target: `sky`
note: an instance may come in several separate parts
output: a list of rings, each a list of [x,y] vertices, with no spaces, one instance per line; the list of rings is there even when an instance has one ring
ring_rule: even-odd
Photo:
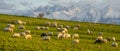
[[[116,13],[116,14],[120,13],[120,5],[119,7],[120,3],[120,0],[0,0],[0,13],[3,14],[16,14],[20,12],[22,12],[26,13],[27,11],[28,10],[32,8],[33,9],[39,7],[41,4],[41,6],[50,5],[48,4],[52,2],[53,3],[57,1],[64,2],[62,3],[73,2],[84,1],[85,3],[89,3],[89,4],[97,6],[102,5],[102,3],[105,3],[110,5],[111,9],[112,9],[117,12]]]

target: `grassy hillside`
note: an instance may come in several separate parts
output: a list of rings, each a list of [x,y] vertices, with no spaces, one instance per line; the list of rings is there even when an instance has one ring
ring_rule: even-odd
[[[27,17],[21,16],[5,15],[0,15],[0,51],[17,51],[15,50],[20,51],[41,51],[39,50],[44,51],[120,51],[120,46],[117,47],[119,48],[111,47],[111,45],[112,41],[110,41],[106,44],[94,44],[94,42],[97,36],[98,36],[98,32],[100,32],[100,31],[104,33],[103,36],[104,37],[114,37],[112,36],[116,37],[117,43],[120,44],[120,27],[119,25],[103,24],[98,24],[92,23],[92,26],[89,26],[89,24],[85,22],[78,22],[68,21],[58,20],[44,19],[40,19]],[[56,28],[50,27],[50,29],[48,30],[34,30],[34,27],[37,26],[42,26],[40,27],[44,26],[45,23],[49,21],[49,22],[53,22],[56,21],[58,24],[66,26],[68,25],[72,27],[74,27],[76,25],[80,24],[81,26],[82,27],[78,30],[74,31],[72,28],[68,30],[68,33],[72,35],[72,34],[77,33],[79,34],[80,38],[79,37],[80,43],[75,45],[73,44],[71,44],[72,39],[57,39],[56,36],[53,36],[51,37],[51,41],[43,41],[40,36],[42,34],[40,33],[47,32],[54,32],[54,35],[55,35],[57,31]],[[32,39],[25,39],[24,37],[16,38],[11,37],[14,33],[18,33],[23,31],[25,30],[19,30],[18,27],[20,25],[16,24],[15,23],[15,27],[14,32],[3,32],[3,30],[6,26],[7,24],[12,23],[16,20],[20,20],[19,19],[23,21],[25,21],[28,23],[25,26],[27,30],[31,30]],[[86,33],[87,29],[89,29],[93,31],[94,32],[93,35],[87,35]]]

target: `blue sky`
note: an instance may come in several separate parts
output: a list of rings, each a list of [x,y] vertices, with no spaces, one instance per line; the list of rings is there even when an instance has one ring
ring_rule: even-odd
[[[40,6],[40,5],[45,6],[45,5],[49,5],[50,2],[54,2],[53,3],[57,1],[60,1],[65,3],[69,2],[73,2],[84,1],[85,3],[89,3],[89,4],[97,6],[102,5],[102,3],[109,4],[112,9],[119,13],[120,9],[120,5],[119,7],[120,3],[120,0],[0,0],[0,13],[4,13],[7,14],[12,13],[12,14],[25,11],[25,10],[29,10],[29,7],[36,8]],[[13,13],[13,11],[14,11],[14,12]]]

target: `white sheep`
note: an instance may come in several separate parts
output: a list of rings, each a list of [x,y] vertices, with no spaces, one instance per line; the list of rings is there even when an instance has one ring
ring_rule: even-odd
[[[14,33],[12,36],[12,37],[17,38],[21,37],[20,36],[20,34],[18,33]]]
[[[99,35],[103,35],[103,32],[99,32]]]
[[[35,30],[40,30],[40,28],[41,27],[37,26],[36,25]]]
[[[96,40],[103,40],[103,37],[102,36],[98,36]]]
[[[116,42],[114,41],[116,41],[115,37],[112,37],[112,41]]]
[[[71,38],[71,35],[69,34],[65,34],[65,38],[68,39],[66,38]]]
[[[32,32],[29,30],[25,30],[26,35],[27,34],[30,34]]]
[[[15,21],[16,24],[20,24],[24,23],[20,20]]]
[[[75,39],[75,38],[79,38],[79,35],[77,34],[73,34],[72,38]]]
[[[74,39],[72,42],[72,44],[78,44],[79,42],[79,40],[78,39]]]
[[[107,43],[107,39],[103,39],[103,41],[102,39],[103,43]]]
[[[11,28],[6,27],[5,29],[4,27],[4,32],[13,32],[13,29]]]
[[[21,37],[22,36],[25,36],[27,34],[24,32],[20,32]]]
[[[51,37],[50,39],[50,36],[45,36],[41,39],[50,41]]]
[[[7,24],[6,28],[7,27],[12,28],[15,28],[15,25],[11,24]]]
[[[52,27],[57,27],[57,22],[53,22],[52,25]]]
[[[28,35],[25,35],[25,39],[32,39],[32,36],[30,34],[26,34]]]
[[[25,26],[21,25],[17,28],[20,29],[25,29]]]
[[[47,22],[46,21],[45,26],[50,26],[51,24],[51,22]]]
[[[93,34],[93,31],[90,31],[88,28],[87,33],[88,34]]]
[[[74,27],[73,30],[78,30],[79,28],[78,27]]]
[[[113,47],[118,47],[118,43],[116,42],[114,42],[110,45]]]
[[[65,38],[65,34],[59,33],[58,32],[57,37],[58,39],[63,38]]]

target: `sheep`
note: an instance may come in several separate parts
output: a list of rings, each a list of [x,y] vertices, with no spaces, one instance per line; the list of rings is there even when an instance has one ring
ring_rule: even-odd
[[[45,27],[44,30],[49,30],[49,27]]]
[[[87,33],[88,34],[90,34],[88,35],[93,34],[93,31],[90,31],[88,28]]]
[[[99,32],[99,35],[103,35],[103,32]]]
[[[37,26],[36,25],[35,30],[40,30],[40,28],[41,27]]]
[[[71,35],[69,34],[65,34],[65,38],[68,39],[66,38],[71,38]]]
[[[22,36],[25,36],[27,34],[24,32],[20,32],[21,37]]]
[[[11,24],[7,24],[6,28],[7,27],[12,28],[15,28],[15,25]]]
[[[50,26],[51,24],[51,22],[47,22],[46,21],[45,26]]]
[[[65,35],[61,33],[58,33],[57,36],[58,39],[63,38],[65,38]]]
[[[75,39],[75,38],[79,38],[79,35],[77,34],[73,34],[72,38]]]
[[[32,32],[29,30],[25,30],[26,35],[27,34],[30,34]]]
[[[15,21],[16,24],[20,24],[24,23],[20,20]]]
[[[72,27],[68,26],[65,26],[66,29],[70,29]]]
[[[112,37],[112,41],[116,42],[114,41],[116,41],[115,37]]]
[[[48,36],[52,36],[53,34],[53,32],[48,32]]]
[[[103,39],[103,41],[102,39],[103,43],[107,43],[107,39]]]
[[[63,25],[59,25],[58,28],[63,28]]]
[[[6,27],[5,29],[4,27],[4,32],[13,32],[13,29],[11,28]]]
[[[72,42],[72,44],[79,44],[79,40],[78,39],[74,39]]]
[[[80,25],[79,24],[74,27],[76,27],[80,28]]]
[[[98,36],[95,42],[94,41],[95,45],[97,43],[103,43],[103,37],[102,36]],[[105,39],[105,41],[106,41],[106,40]]]
[[[30,34],[26,34],[28,35],[25,35],[25,39],[32,39],[32,36]]]
[[[14,33],[12,36],[12,37],[17,38],[21,37],[20,36],[20,34],[18,33]]]
[[[41,37],[48,36],[47,33],[43,33],[42,32]]]
[[[78,30],[79,28],[78,27],[74,27],[73,30]]]
[[[52,25],[52,27],[57,27],[57,22],[53,22]]]
[[[17,28],[20,29],[25,29],[25,26],[21,25]]]
[[[118,47],[118,43],[116,42],[114,42],[110,45],[113,47]]]
[[[51,37],[50,39],[50,36],[45,36],[41,39],[50,41]]]

